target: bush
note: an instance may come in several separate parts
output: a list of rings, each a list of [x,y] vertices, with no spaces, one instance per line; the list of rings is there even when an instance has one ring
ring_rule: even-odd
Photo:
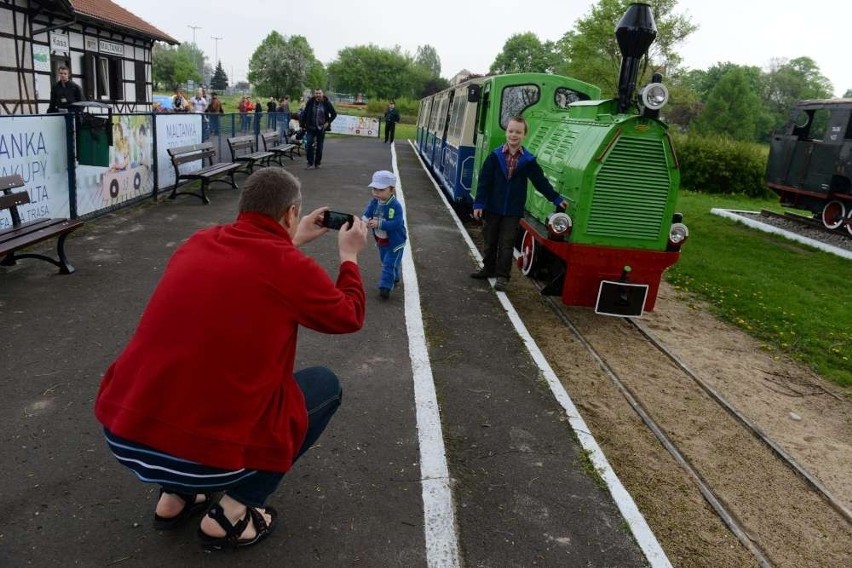
[[[720,136],[706,137],[694,135],[674,135],[674,142],[681,169],[681,186],[694,191],[712,194],[740,194],[752,197],[765,197],[775,195],[766,187],[765,176],[768,154],[767,146],[749,142],[737,141]]]

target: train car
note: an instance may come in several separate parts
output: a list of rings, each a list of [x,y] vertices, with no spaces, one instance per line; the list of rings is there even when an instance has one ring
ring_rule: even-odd
[[[468,86],[464,104],[445,106],[445,99],[458,100],[457,87],[436,94],[420,110],[433,113],[420,119],[418,124],[451,124],[459,112],[475,114],[473,169],[469,186],[474,197],[480,168],[489,152],[505,141],[505,129],[511,116],[523,115],[530,125],[524,145],[533,152],[552,185],[570,204],[566,212],[558,212],[530,185],[516,249],[518,264],[524,274],[544,282],[543,294],[560,295],[565,305],[594,307],[599,314],[634,317],[653,309],[663,271],[676,262],[689,232],[675,208],[680,178],[679,167],[667,126],[658,117],[669,96],[657,75],[636,94],[639,65],[656,36],[656,27],[648,4],[631,4],[618,25],[616,35],[623,56],[616,99],[601,99],[600,88],[569,77],[533,73],[483,77],[474,87]],[[435,147],[447,147],[447,132],[435,127],[422,137],[433,139],[417,147],[435,174]],[[436,175],[448,196],[456,194],[441,175]],[[449,115],[443,118],[433,116],[435,111]]]
[[[797,103],[783,132],[774,134],[771,141],[766,177],[768,187],[780,196],[781,205],[811,211],[828,229],[846,231],[852,236],[852,142],[852,99],[803,100]]]

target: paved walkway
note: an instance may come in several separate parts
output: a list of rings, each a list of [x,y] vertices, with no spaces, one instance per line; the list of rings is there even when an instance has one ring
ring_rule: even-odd
[[[374,139],[330,138],[321,170],[304,170],[304,157],[287,165],[303,180],[304,210],[323,205],[359,214],[371,196],[366,186],[374,169],[398,170],[411,235],[403,283],[387,302],[377,298],[378,254],[369,246],[360,259],[368,294],[367,322],[360,333],[336,337],[302,331],[297,367],[327,363],[343,378],[344,404],[320,442],[292,470],[271,502],[284,514],[281,529],[261,546],[234,554],[204,554],[196,543],[194,523],[172,534],[155,532],[149,525],[157,493],[112,460],[91,410],[101,375],[132,334],[142,310],[174,249],[196,229],[234,219],[238,193],[225,186],[213,187],[209,206],[190,196],[143,205],[94,220],[68,240],[66,249],[77,273],[60,277],[49,264],[30,260],[0,271],[0,327],[4,341],[0,359],[0,446],[3,465],[0,492],[0,566],[116,566],[397,567],[667,566],[655,540],[632,513],[630,497],[609,491],[586,473],[584,450],[553,391],[546,363],[531,355],[508,314],[504,295],[467,276],[477,266],[466,239],[410,147],[402,140],[392,149]],[[337,242],[328,236],[305,247],[335,275]]]

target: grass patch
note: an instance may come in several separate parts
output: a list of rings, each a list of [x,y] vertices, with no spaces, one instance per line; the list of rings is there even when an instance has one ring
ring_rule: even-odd
[[[692,192],[681,192],[678,207],[690,229],[690,237],[682,252],[680,261],[667,272],[666,279],[679,289],[694,293],[708,302],[717,316],[737,326],[763,342],[763,348],[775,354],[785,354],[808,365],[817,373],[842,386],[852,386],[852,334],[849,324],[852,319],[852,305],[846,295],[852,276],[850,261],[711,214],[712,207],[749,210],[769,209],[780,210],[777,199],[755,199],[739,196],[716,196]]]

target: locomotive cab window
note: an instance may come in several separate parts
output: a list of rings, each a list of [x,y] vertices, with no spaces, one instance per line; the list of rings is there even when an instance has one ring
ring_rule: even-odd
[[[515,116],[521,115],[525,109],[537,103],[540,99],[541,95],[539,85],[529,84],[527,85],[516,85],[507,87],[503,89],[500,116],[500,124],[503,129],[506,128],[510,119]]]
[[[566,87],[558,87],[555,92],[554,101],[557,107],[565,109],[572,103],[582,100],[590,100],[587,95]]]

